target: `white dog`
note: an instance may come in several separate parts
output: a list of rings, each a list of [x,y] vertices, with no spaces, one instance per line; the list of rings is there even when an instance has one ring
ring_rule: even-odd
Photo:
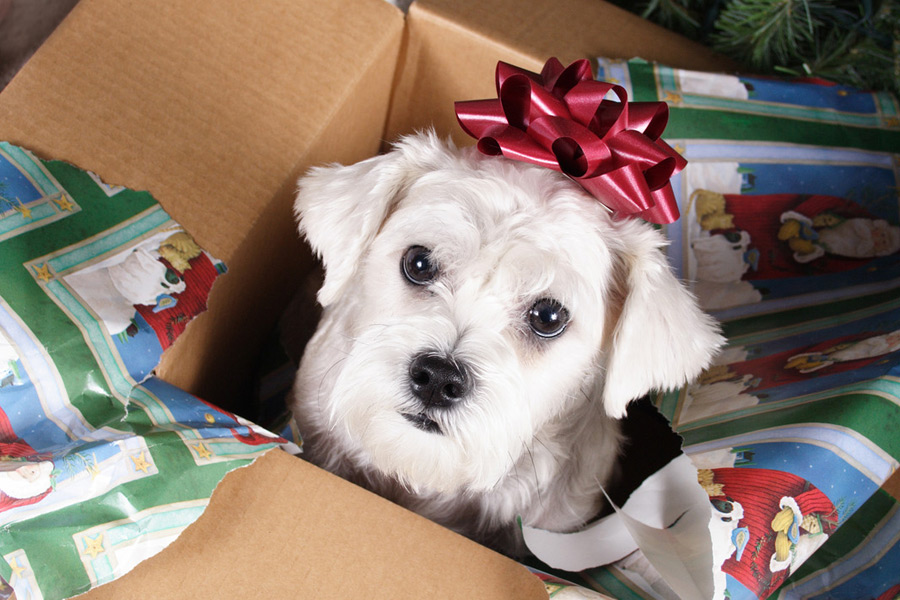
[[[613,474],[621,439],[617,421],[630,401],[652,390],[682,385],[708,365],[722,341],[716,326],[673,276],[660,250],[665,241],[650,226],[632,219],[614,220],[600,203],[567,178],[549,170],[452,147],[429,133],[404,138],[392,152],[351,166],[316,168],[301,180],[295,207],[301,230],[324,263],[325,279],[317,297],[324,310],[318,329],[306,348],[290,401],[311,461],[478,541],[513,555],[524,551],[516,521],[557,532],[577,529],[597,514],[603,503],[600,488]]]

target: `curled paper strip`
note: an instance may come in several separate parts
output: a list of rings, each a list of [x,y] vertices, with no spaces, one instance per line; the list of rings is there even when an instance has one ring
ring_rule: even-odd
[[[723,584],[715,595],[718,566],[713,563],[713,547],[710,532],[712,514],[708,495],[697,482],[697,470],[688,456],[681,454],[648,478],[635,490],[621,508],[605,497],[616,512],[574,533],[560,533],[521,526],[526,545],[537,558],[554,568],[575,572],[619,561],[638,549],[670,588],[682,598],[705,598],[722,597]]]
[[[581,59],[564,68],[557,58],[550,58],[538,74],[498,61],[496,72],[497,99],[455,102],[456,114],[463,129],[478,141],[477,147],[481,152],[544,166],[568,175],[615,213],[624,216],[635,216],[657,224],[672,223],[680,217],[669,178],[685,167],[687,161],[660,138],[668,119],[668,106],[663,102],[628,102],[626,91],[619,85],[594,80],[589,62]],[[606,99],[610,93],[618,100]]]

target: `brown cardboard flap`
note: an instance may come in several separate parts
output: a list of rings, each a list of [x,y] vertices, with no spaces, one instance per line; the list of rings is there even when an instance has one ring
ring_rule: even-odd
[[[313,160],[358,160],[374,153],[379,146],[403,27],[403,13],[381,0],[274,0],[263,7],[239,0],[146,2],[139,0],[83,0],[0,96],[0,138],[30,149],[42,157],[61,159],[97,173],[107,182],[147,190],[208,250],[228,264],[229,274],[220,279],[210,299],[210,311],[197,319],[166,356],[159,373],[168,381],[231,409],[249,388],[249,376],[262,334],[269,330],[311,259],[296,234],[290,209],[295,177]],[[322,142],[351,127],[352,134]],[[312,151],[325,145],[335,154]]]
[[[697,43],[647,21],[625,10],[601,0],[568,0],[564,2],[533,1],[524,3],[516,0],[464,0],[419,0],[419,9],[441,16],[456,23],[458,27],[478,33],[508,47],[518,49],[543,62],[548,56],[556,56],[565,64],[577,59],[599,57],[627,59],[637,57],[655,61],[662,61],[674,67],[705,70],[728,70],[734,67],[732,62]]]
[[[477,30],[461,26],[446,16],[432,11],[427,3],[414,2],[408,14],[406,47],[401,58],[384,137],[389,142],[416,130],[432,127],[442,136],[452,135],[458,145],[473,143],[458,126],[454,110],[454,101],[488,97],[495,93],[494,82],[494,70],[499,59],[530,69],[539,69],[541,62],[527,53],[508,46]],[[460,11],[471,3],[462,1]]]
[[[402,28],[402,15],[392,7],[376,0],[320,3],[312,0],[272,0],[264,9],[241,0],[148,2],[137,0],[84,0],[4,92],[0,104],[0,136],[49,158],[61,158],[98,173],[107,181],[149,191],[213,253],[229,260],[250,223],[257,217],[361,77],[387,45],[395,44]],[[369,100],[389,90],[390,80],[379,89],[366,90]]]
[[[442,135],[451,135],[459,145],[473,142],[457,126],[453,105],[454,101],[495,97],[494,74],[497,61],[501,60],[538,72],[547,58],[557,56],[565,65],[579,58],[628,58],[637,57],[664,62],[670,66],[703,70],[735,70],[731,61],[698,44],[600,0],[568,0],[561,2],[502,0],[417,0],[409,10],[407,50],[401,60],[385,134],[387,141],[414,130],[432,126]]]
[[[417,599],[425,598],[469,600],[479,598],[522,600],[547,598],[543,584],[520,565],[283,452],[274,449],[250,466],[230,473],[215,492],[205,513],[163,552],[146,561],[120,579],[79,597],[88,600],[135,598],[193,599],[198,598],[313,598],[317,600],[365,598]]]

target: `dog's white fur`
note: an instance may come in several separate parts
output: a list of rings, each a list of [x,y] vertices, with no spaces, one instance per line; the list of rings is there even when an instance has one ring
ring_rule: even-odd
[[[317,332],[307,346],[290,400],[309,457],[317,464],[481,542],[512,554],[523,551],[515,516],[528,525],[558,531],[574,530],[597,514],[603,503],[599,488],[612,474],[621,443],[618,422],[630,401],[652,390],[683,385],[708,365],[722,340],[715,325],[673,276],[662,252],[663,238],[649,226],[633,219],[613,220],[603,206],[568,179],[549,170],[456,148],[429,132],[402,139],[391,152],[354,165],[317,168],[301,179],[295,210],[302,232],[323,261],[326,277],[317,297],[324,310]],[[466,367],[474,383],[471,393],[451,408],[424,408],[410,390],[410,361],[422,352],[446,356]],[[559,300],[572,316],[567,328],[555,339],[540,339],[530,330],[525,316],[534,302],[545,297]],[[399,264],[407,249],[416,245],[428,248],[440,274],[427,286],[412,285],[403,275]],[[400,414],[426,414],[440,426],[439,434],[419,429]]]

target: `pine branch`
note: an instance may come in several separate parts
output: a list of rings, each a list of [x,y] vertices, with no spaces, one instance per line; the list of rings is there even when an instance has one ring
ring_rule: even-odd
[[[733,0],[722,11],[716,23],[717,32],[712,36],[713,48],[742,62],[753,69],[768,72],[777,65],[791,64],[795,56],[802,55],[814,45],[818,30],[823,24],[820,14],[832,10],[831,4],[818,0]]]
[[[719,0],[647,0],[636,2],[625,0],[613,0],[615,4],[668,29],[694,39],[700,35],[703,18],[711,4],[717,4]]]
[[[735,59],[748,69],[762,74],[785,73],[800,76],[816,76],[865,89],[888,90],[900,95],[900,0],[644,0],[637,2],[613,0],[619,5],[663,26],[711,46],[716,50]]]
[[[689,6],[691,0],[651,0],[640,15],[645,18],[652,18],[656,23],[671,30],[680,32],[688,35],[696,33],[699,29],[700,25],[694,10]]]

